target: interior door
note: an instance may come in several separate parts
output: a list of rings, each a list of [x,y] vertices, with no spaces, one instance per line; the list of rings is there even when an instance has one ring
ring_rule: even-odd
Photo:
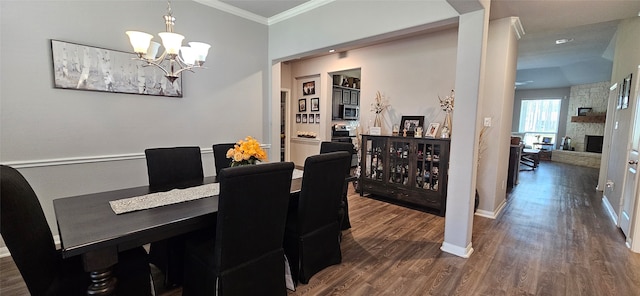
[[[629,95],[629,107],[635,109],[635,116],[632,117],[632,133],[629,150],[627,157],[625,180],[623,187],[622,206],[620,221],[620,225],[621,229],[627,238],[627,243],[631,246],[630,244],[634,238],[632,233],[633,229],[633,223],[638,224],[638,214],[635,210],[638,199],[637,189],[638,181],[638,165],[640,149],[640,109],[637,105],[638,87],[638,78],[640,78],[640,68],[634,81],[630,81],[637,86],[630,89],[636,92]]]

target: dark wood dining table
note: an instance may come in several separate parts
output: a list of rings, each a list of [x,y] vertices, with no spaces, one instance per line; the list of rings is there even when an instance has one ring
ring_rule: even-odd
[[[143,195],[159,191],[148,186],[136,187],[63,198],[53,200],[61,244],[62,257],[67,258],[81,255],[85,271],[90,272],[91,284],[87,290],[87,295],[111,295],[115,289],[117,280],[112,276],[111,269],[118,261],[118,252],[133,248],[214,225],[218,208],[218,195],[200,199],[117,215],[111,208],[109,201]],[[299,192],[301,188],[302,178],[292,179],[291,194]],[[201,185],[215,182],[215,177],[205,177],[201,183],[192,185]]]

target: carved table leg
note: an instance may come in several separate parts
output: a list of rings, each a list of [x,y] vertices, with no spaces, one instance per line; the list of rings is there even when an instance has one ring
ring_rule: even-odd
[[[118,261],[118,256],[117,249],[114,247],[89,252],[82,255],[85,271],[90,272],[91,284],[87,289],[87,295],[113,295],[116,288],[117,280],[112,273],[112,268]]]

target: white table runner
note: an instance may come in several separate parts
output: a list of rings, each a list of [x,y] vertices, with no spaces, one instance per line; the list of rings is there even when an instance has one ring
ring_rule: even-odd
[[[109,202],[112,209],[116,214],[120,214],[147,209],[194,200],[212,196],[219,194],[219,183],[212,183],[199,186],[182,189],[174,189],[169,191],[153,193],[135,197],[127,198],[111,201]],[[303,170],[294,169],[292,176],[292,179],[297,179],[303,176]]]

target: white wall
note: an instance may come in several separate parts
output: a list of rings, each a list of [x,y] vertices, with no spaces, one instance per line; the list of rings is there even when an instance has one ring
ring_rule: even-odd
[[[38,195],[53,233],[57,233],[52,205],[52,199],[68,196],[148,184],[143,153],[145,148],[163,146],[196,145],[208,151],[204,156],[205,175],[213,175],[213,162],[210,150],[212,143],[233,141],[251,135],[269,144],[268,139],[262,139],[266,133],[264,101],[268,101],[268,75],[271,70],[267,61],[267,27],[191,1],[172,1],[172,8],[176,20],[175,31],[185,35],[188,41],[198,40],[212,44],[205,69],[186,74],[183,83],[184,98],[175,98],[57,89],[53,88],[50,46],[49,38],[116,50],[131,51],[125,31],[135,29],[154,33],[164,31],[165,1],[68,1],[0,1],[0,85],[0,162],[19,167]],[[68,160],[72,164],[52,165],[50,160]]]
[[[355,68],[361,68],[360,117],[360,125],[364,131],[371,125],[375,116],[370,107],[375,99],[376,92],[380,91],[389,100],[390,108],[383,112],[383,133],[390,134],[393,124],[400,124],[401,116],[425,116],[425,126],[430,122],[443,122],[445,114],[439,107],[438,95],[446,96],[454,86],[457,39],[457,29],[449,29],[385,43],[320,57],[291,63],[291,76],[289,80],[297,81],[294,86],[302,83],[298,77],[319,77],[324,88],[318,89],[322,107],[320,112],[323,122],[331,122],[332,82],[330,73]],[[329,140],[331,136],[331,125],[327,124],[318,132],[320,139]],[[301,124],[298,129],[318,128],[315,125]],[[302,97],[298,93],[293,107],[297,113],[297,99]],[[293,116],[290,120],[296,120]]]

